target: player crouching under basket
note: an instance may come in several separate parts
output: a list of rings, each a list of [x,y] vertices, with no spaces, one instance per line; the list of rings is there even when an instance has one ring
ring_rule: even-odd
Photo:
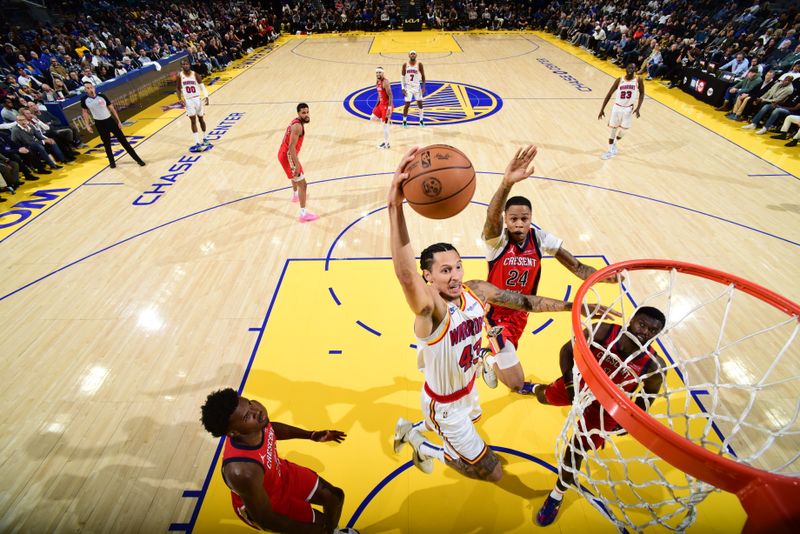
[[[611,380],[628,393],[636,395],[635,403],[645,411],[649,408],[650,398],[660,392],[664,381],[663,370],[666,366],[661,358],[652,349],[651,344],[664,328],[666,323],[664,313],[653,307],[641,307],[634,314],[627,327],[610,323],[593,324],[591,337],[588,331],[584,329],[584,336],[590,340],[591,352]],[[537,513],[536,523],[541,526],[549,525],[554,521],[559,511],[567,487],[575,484],[574,473],[579,470],[586,451],[604,448],[605,436],[622,428],[605,410],[595,398],[583,411],[584,428],[580,436],[573,435],[559,466],[559,477],[554,488]],[[563,376],[550,384],[534,384],[533,392],[540,403],[558,406],[567,406],[573,403],[575,387],[573,380],[574,353],[571,340],[560,349],[560,366]],[[579,390],[586,386],[580,383]]]

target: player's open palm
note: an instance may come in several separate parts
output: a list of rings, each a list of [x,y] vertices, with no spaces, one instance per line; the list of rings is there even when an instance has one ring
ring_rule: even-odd
[[[312,440],[318,442],[326,442],[333,441],[339,443],[343,442],[346,437],[346,433],[336,430],[323,430],[319,431],[314,431],[312,434]]]
[[[533,161],[539,149],[534,145],[528,145],[527,147],[518,149],[514,157],[509,163],[506,168],[503,180],[509,184],[519,183],[532,175],[535,169],[533,163]]]

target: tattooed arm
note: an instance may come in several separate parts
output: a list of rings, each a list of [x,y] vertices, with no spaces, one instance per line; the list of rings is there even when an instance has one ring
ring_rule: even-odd
[[[581,262],[576,258],[567,250],[562,247],[555,253],[555,258],[565,267],[579,278],[585,280],[594,273],[597,269]],[[610,283],[614,283],[618,280],[614,274],[611,277],[601,280],[601,282]]]
[[[506,290],[501,290],[489,282],[478,280],[472,280],[465,283],[481,300],[494,305],[527,312],[550,312],[571,311],[574,303],[535,295],[526,295]],[[591,310],[591,316],[611,316],[622,317],[619,313],[601,305],[593,304]],[[587,315],[586,310],[582,308],[580,313]]]
[[[476,295],[484,301],[494,305],[529,312],[547,312],[570,311],[572,308],[572,302],[567,302],[546,297],[542,297],[534,295],[526,295],[506,290],[501,290],[489,282],[478,280],[473,280],[465,283]]]
[[[505,203],[514,184],[525,180],[533,174],[534,170],[532,163],[539,150],[533,144],[526,147],[518,149],[515,155],[507,166],[501,183],[491,200],[488,208],[483,231],[483,240],[496,239],[504,231],[502,215]]]

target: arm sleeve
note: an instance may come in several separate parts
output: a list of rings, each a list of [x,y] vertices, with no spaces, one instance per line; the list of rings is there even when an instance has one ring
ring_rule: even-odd
[[[88,95],[84,95],[81,99],[80,104],[81,102],[81,107],[84,109],[88,109],[88,106],[86,105],[86,101],[88,97]]]
[[[485,248],[485,253],[487,261],[493,261],[502,253],[508,243],[508,233],[504,228],[499,236],[489,239],[483,239]]]
[[[201,92],[203,98],[208,98],[209,96],[208,90],[207,89],[204,83],[200,83],[199,85]]]
[[[107,96],[103,94],[99,94],[104,100],[106,103],[106,105],[111,105],[112,103],[107,97]]]
[[[538,242],[542,251],[549,255],[554,255],[561,247],[563,243],[563,240],[543,230],[536,228],[534,230]]]

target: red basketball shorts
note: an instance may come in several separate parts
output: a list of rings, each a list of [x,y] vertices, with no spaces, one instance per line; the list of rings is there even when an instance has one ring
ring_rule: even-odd
[[[288,179],[293,181],[295,178],[288,157],[288,153],[284,152],[279,152],[278,159],[285,172]],[[303,171],[302,164],[300,164],[298,176],[303,175]]]
[[[585,421],[586,430],[598,429],[602,429],[607,432],[614,431],[621,427],[604,409],[601,416],[601,406],[598,401],[594,401],[584,410],[583,417]],[[565,383],[562,377],[545,387],[544,394],[548,404],[556,406],[569,406],[571,403],[567,394]],[[599,434],[592,434],[581,438],[582,446],[586,449],[590,448],[589,440],[593,443],[596,448],[603,448],[605,441],[604,437]]]
[[[281,472],[284,484],[279,494],[269,495],[273,510],[277,513],[291,518],[296,521],[304,523],[314,523],[314,512],[309,501],[318,488],[319,478],[315,472],[307,468],[282,459],[281,464]],[[243,507],[234,509],[238,517],[249,525],[256,526],[247,516],[247,510]]]
[[[372,114],[377,117],[383,122],[388,122],[389,120],[388,108],[388,103],[379,102],[373,109]]]

